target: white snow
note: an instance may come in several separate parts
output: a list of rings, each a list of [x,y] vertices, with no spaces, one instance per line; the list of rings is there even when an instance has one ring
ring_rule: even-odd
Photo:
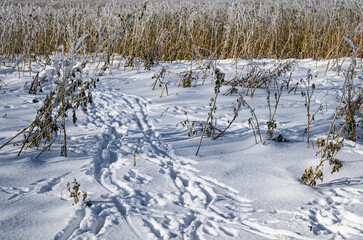
[[[56,140],[50,151],[46,151],[37,159],[40,150],[28,149],[17,157],[20,147],[10,144],[0,150],[0,239],[358,239],[363,239],[363,148],[362,139],[355,142],[344,140],[344,146],[337,156],[343,162],[343,169],[331,175],[328,163],[324,168],[324,181],[313,188],[302,184],[300,178],[305,168],[318,165],[319,160],[312,146],[308,147],[304,130],[306,126],[306,109],[300,93],[295,94],[283,92],[275,118],[277,123],[276,136],[281,133],[288,141],[280,142],[269,140],[266,134],[268,117],[266,90],[258,89],[254,97],[245,99],[255,109],[261,128],[262,134],[268,145],[256,144],[248,120],[251,116],[248,108],[243,108],[237,119],[224,136],[215,140],[205,136],[198,156],[195,156],[200,136],[189,137],[187,128],[179,124],[188,117],[189,121],[205,121],[208,115],[210,99],[214,96],[214,84],[209,76],[202,85],[201,74],[194,87],[186,88],[178,87],[177,75],[167,73],[164,81],[168,82],[168,96],[165,91],[160,98],[163,85],[152,90],[153,76],[165,68],[172,73],[189,70],[190,62],[161,63],[150,70],[124,68],[122,62],[115,62],[112,72],[106,71],[93,91],[93,103],[85,114],[79,112],[77,123],[73,125],[70,118],[67,123],[68,131],[69,158],[59,156],[61,144]],[[52,67],[42,68],[38,63],[33,63],[32,72],[26,71],[19,76],[15,67],[1,65],[0,78],[6,85],[0,91],[0,146],[32,122],[49,88],[49,82],[43,86],[44,92],[36,95],[28,94],[29,83],[38,71],[42,77],[52,74]],[[323,114],[318,114],[311,126],[311,140],[326,136],[344,84],[344,75],[333,68],[325,74],[328,61],[298,60],[292,72],[292,84],[307,76],[307,69],[311,70],[316,89],[311,102],[312,113],[321,103],[325,104]],[[218,62],[217,66],[226,75],[226,81],[236,76],[236,69],[246,73],[256,64],[267,70],[274,65],[275,60],[263,59],[252,61],[239,60],[237,67],[229,60]],[[223,85],[217,103],[217,126],[222,130],[233,117],[233,102],[237,101],[238,95],[222,96],[229,88]],[[72,182],[75,176],[81,189],[86,191],[93,206],[73,205],[65,188],[68,182]],[[348,69],[351,60],[345,59],[341,69]],[[87,68],[91,77],[95,65],[89,64]],[[136,148],[136,163],[134,167],[134,152]],[[41,102],[33,103],[34,97]],[[283,78],[288,80],[289,72]],[[16,141],[22,140],[21,135]]]

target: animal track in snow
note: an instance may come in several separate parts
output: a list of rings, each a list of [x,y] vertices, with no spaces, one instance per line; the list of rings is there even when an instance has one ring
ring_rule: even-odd
[[[249,201],[239,196],[238,192],[214,180],[199,176],[199,171],[193,167],[193,161],[171,154],[171,149],[163,143],[152,122],[147,115],[150,110],[147,101],[139,97],[122,94],[115,96],[109,93],[101,94],[95,93],[95,106],[89,109],[89,122],[103,129],[90,173],[94,174],[95,179],[113,196],[119,196],[118,198],[113,197],[111,201],[122,215],[127,216],[138,214],[147,215],[151,217],[142,217],[144,224],[156,238],[169,238],[175,236],[190,238],[202,238],[204,236],[237,237],[235,228],[241,215],[246,216],[254,211]],[[132,153],[139,144],[137,155],[148,167],[132,168]],[[99,107],[109,114],[101,115],[97,113]],[[170,220],[175,218],[175,208],[179,213],[177,220]],[[213,232],[210,228],[211,224],[217,226]],[[154,211],[154,214],[147,214],[148,211]],[[130,229],[133,223],[129,222]]]
[[[143,237],[161,239],[177,238],[196,239],[236,239],[241,237],[241,232],[272,239],[287,238],[306,239],[303,233],[292,230],[285,230],[283,226],[275,226],[275,222],[266,217],[266,223],[253,219],[257,214],[268,217],[269,213],[255,209],[252,202],[240,195],[236,190],[210,177],[201,175],[199,170],[194,167],[195,161],[174,154],[172,146],[164,142],[153,122],[148,115],[151,110],[148,101],[140,97],[118,93],[113,93],[105,88],[104,92],[96,92],[94,101],[95,105],[90,107],[88,119],[90,125],[96,126],[98,131],[103,130],[98,136],[98,145],[95,150],[90,147],[90,151],[94,154],[94,160],[88,172],[107,192],[101,199],[106,203],[95,203],[96,206],[86,211],[77,228],[69,234],[60,235],[75,237],[101,237],[112,224],[125,224],[130,232],[134,234],[135,240]],[[337,219],[343,217],[339,214],[344,214],[349,217],[351,229],[343,229],[347,232],[334,236],[348,237],[349,233],[360,236],[358,230],[361,226],[359,222],[361,218],[356,213],[338,211],[340,205],[348,204],[339,199],[339,195],[346,194],[337,189],[334,194],[326,197],[323,201],[318,199],[311,203],[309,211],[283,212],[277,212],[279,217],[269,214],[273,220],[289,221],[293,215],[297,225],[304,221],[313,225],[314,234],[319,235],[327,233],[330,237],[333,232],[330,228],[338,225]],[[329,210],[317,210],[322,206],[328,206]],[[108,114],[101,114],[97,110],[101,108]],[[133,167],[135,153],[137,166]],[[324,222],[323,218],[324,213],[329,219]]]
[[[315,235],[323,235],[328,234],[333,237],[336,238],[350,239],[356,237],[363,238],[363,210],[359,212],[354,212],[349,209],[353,206],[361,206],[360,209],[363,209],[363,190],[352,186],[343,188],[337,187],[332,187],[326,188],[324,186],[318,189],[324,196],[323,198],[315,199],[309,203],[307,209],[305,209],[305,213],[309,216],[309,220]]]

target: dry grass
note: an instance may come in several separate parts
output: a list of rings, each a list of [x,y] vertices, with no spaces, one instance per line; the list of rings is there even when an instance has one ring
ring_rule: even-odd
[[[131,64],[136,59],[141,59],[148,64],[161,60],[169,61],[185,59],[266,58],[306,58],[323,59],[349,56],[350,48],[345,44],[343,36],[350,38],[359,49],[356,57],[362,57],[363,41],[363,3],[357,0],[343,1],[324,0],[315,2],[286,0],[266,1],[262,5],[259,0],[227,1],[216,2],[209,0],[194,2],[175,2],[166,0],[144,3],[110,2],[106,3],[81,1],[72,4],[68,1],[56,1],[53,5],[40,0],[33,3],[11,1],[0,7],[0,50],[4,58],[18,54],[23,54],[24,61],[54,52],[60,45],[64,45],[66,50],[69,49],[70,44],[85,33],[90,35],[85,41],[88,53],[109,57],[116,53],[128,58]]]

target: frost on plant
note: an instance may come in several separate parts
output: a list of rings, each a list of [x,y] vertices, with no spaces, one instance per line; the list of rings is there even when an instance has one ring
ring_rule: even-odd
[[[37,111],[37,115],[32,123],[21,131],[6,143],[0,147],[0,149],[8,144],[20,134],[25,133],[21,148],[18,155],[24,150],[32,146],[38,149],[42,144],[44,149],[49,148],[56,138],[63,139],[61,150],[61,155],[67,157],[68,153],[67,146],[66,120],[70,114],[74,124],[77,121],[76,110],[80,108],[86,113],[89,104],[92,104],[92,98],[91,89],[96,87],[97,78],[93,78],[85,79],[83,71],[88,61],[87,57],[81,61],[78,57],[84,53],[85,47],[82,43],[86,37],[86,35],[71,44],[71,51],[68,58],[63,47],[60,47],[61,52],[56,54],[54,65],[55,73],[50,87],[50,91],[46,96],[43,105]],[[37,74],[33,82],[39,83]],[[36,93],[35,88],[32,93]],[[72,111],[71,115],[68,111]]]
[[[330,141],[326,144],[325,140],[320,138],[318,138],[316,142],[316,146],[318,147],[317,155],[320,155],[321,158],[320,163],[315,169],[314,171],[312,167],[307,168],[301,178],[301,180],[304,184],[308,184],[310,186],[315,186],[316,184],[316,180],[320,180],[323,181],[323,163],[327,161],[328,161],[330,166],[332,166],[331,175],[335,172],[339,172],[339,171],[343,165],[342,164],[340,160],[336,158],[337,153],[339,152],[343,145],[342,141],[336,141],[336,144],[332,141]]]
[[[86,191],[81,191],[80,189],[80,185],[77,181],[75,177],[72,183],[67,182],[66,188],[70,195],[69,194],[69,198],[73,199],[74,203],[73,201],[72,205],[77,204],[80,202],[86,206],[88,207],[92,206],[91,200],[87,199],[88,196]]]

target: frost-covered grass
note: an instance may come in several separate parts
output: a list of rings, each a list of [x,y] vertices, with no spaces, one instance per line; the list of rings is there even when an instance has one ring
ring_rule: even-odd
[[[215,58],[219,59],[234,58],[301,58],[328,59],[348,56],[350,51],[343,39],[344,35],[349,38],[360,48],[357,57],[362,57],[363,41],[363,6],[360,0],[338,1],[333,0],[313,1],[292,1],[288,0],[270,1],[215,1],[211,0],[197,1],[131,1],[55,1],[49,2],[37,0],[29,2],[17,1],[5,1],[0,7],[0,50],[3,55],[24,54],[24,61],[34,60],[38,56],[52,53],[62,44],[68,49],[74,40],[88,32],[89,37],[86,41],[88,52],[98,55],[112,56],[113,52],[128,58],[131,65],[137,57],[151,63],[156,60],[196,59]]]

